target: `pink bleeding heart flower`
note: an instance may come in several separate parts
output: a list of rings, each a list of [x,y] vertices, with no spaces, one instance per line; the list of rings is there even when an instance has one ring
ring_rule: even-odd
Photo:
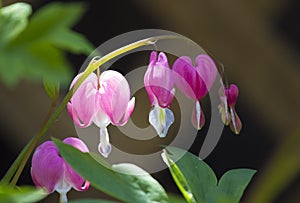
[[[191,120],[194,127],[199,130],[204,126],[205,122],[205,117],[200,104],[200,100],[206,95],[212,86],[215,80],[217,72],[216,66],[213,60],[209,56],[204,54],[201,54],[196,57],[195,62],[195,66],[193,66],[192,61],[189,57],[185,56],[180,57],[174,62],[173,67],[173,71],[176,85],[186,96],[195,101],[195,103],[192,114]]]
[[[84,191],[88,189],[90,185],[90,183],[84,180],[75,170],[71,168],[59,154],[58,149],[52,141],[46,141],[37,148],[34,153],[32,159],[31,174],[33,181],[37,187],[47,189],[45,190],[49,193],[56,191],[60,193],[62,202],[67,202],[67,198],[66,193],[72,188],[78,191]],[[83,152],[89,152],[87,146],[78,138],[69,137],[63,140],[64,143],[69,144]]]
[[[93,123],[100,128],[100,142],[98,148],[99,152],[105,157],[108,157],[111,151],[111,145],[109,141],[109,135],[106,127],[111,123],[116,126],[122,126],[126,124],[130,117],[134,109],[135,103],[135,98],[130,99],[130,90],[128,82],[123,75],[116,71],[108,70],[102,73],[99,78],[95,73],[91,73],[81,85],[71,99],[67,106],[69,113],[76,125],[82,128],[88,127]],[[80,76],[80,74],[73,79],[71,86],[72,87]]]
[[[161,51],[157,57],[157,53],[154,51],[151,52],[149,65],[144,77],[144,82],[145,88],[149,96],[150,104],[153,108],[149,114],[149,120],[150,124],[154,127],[159,137],[165,137],[167,133],[169,128],[174,121],[174,116],[172,112],[169,108],[174,97],[175,92],[174,85],[174,80],[173,76],[172,71],[169,66],[167,56]]]
[[[235,107],[239,91],[238,92],[238,88],[235,84],[231,84],[228,88],[225,88],[224,86],[220,88],[219,93],[221,101],[221,103],[219,106],[219,112],[220,110],[222,120],[225,125],[230,125],[231,130],[236,134],[239,134],[241,130],[242,126],[241,120],[240,119],[236,112]],[[228,109],[228,105],[229,107],[229,112]]]

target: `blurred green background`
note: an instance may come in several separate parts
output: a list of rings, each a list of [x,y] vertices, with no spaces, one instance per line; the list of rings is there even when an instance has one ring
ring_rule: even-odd
[[[300,202],[300,196],[300,107],[299,103],[300,99],[300,60],[299,56],[300,48],[300,2],[296,0],[255,0],[249,1],[229,0],[225,1],[219,0],[206,1],[202,0],[177,1],[165,0],[160,1],[154,0],[132,0],[124,1],[120,0],[102,1],[86,1],[86,12],[82,6],[83,15],[74,26],[70,23],[74,30],[86,37],[95,47],[115,36],[132,30],[152,28],[170,30],[186,36],[205,48],[218,58],[225,66],[229,81],[238,84],[240,91],[237,107],[238,112],[243,122],[243,130],[239,136],[233,136],[228,127],[224,129],[222,137],[215,149],[205,161],[213,168],[219,177],[226,171],[233,168],[249,167],[258,170],[243,198],[243,202],[263,203],[268,202]],[[2,176],[22,148],[37,131],[51,103],[43,89],[42,83],[37,79],[40,75],[31,74],[34,77],[21,77],[18,82],[8,87],[4,79],[0,80],[0,121],[1,130],[0,145],[0,175]],[[62,50],[78,54],[65,54],[68,60],[64,63],[75,75],[87,57],[85,55],[91,47],[86,47],[76,38],[77,43],[70,45],[55,41]],[[66,110],[43,139],[47,139],[51,136],[61,137],[76,136],[72,122]],[[177,193],[178,191],[167,170],[153,175],[164,185],[167,191]],[[90,189],[87,193],[70,192],[70,197],[97,197],[105,195]],[[205,128],[199,135],[191,149],[195,153],[199,152],[205,133]],[[47,33],[54,33],[55,25],[59,24],[59,20],[53,22],[53,29],[47,29],[49,24],[37,24],[36,30]],[[44,45],[36,52],[45,51],[46,59],[54,68],[57,63],[52,60],[53,50],[45,49]],[[27,2],[33,6],[33,13],[52,1],[42,1],[32,0]],[[29,163],[18,184],[32,184],[29,172]],[[65,81],[62,92],[66,91],[72,76],[66,73],[66,77],[60,79]],[[44,200],[50,202],[57,201],[58,196],[54,194]],[[17,66],[21,56],[16,55],[12,61],[13,65]],[[18,1],[3,1],[2,5],[8,5]],[[139,62],[145,64],[148,59],[144,59]],[[81,47],[81,50],[74,50],[74,47]],[[124,67],[131,65],[124,62]],[[61,58],[65,57],[62,51]],[[70,3],[75,1],[62,1]],[[62,33],[57,32],[60,37]]]

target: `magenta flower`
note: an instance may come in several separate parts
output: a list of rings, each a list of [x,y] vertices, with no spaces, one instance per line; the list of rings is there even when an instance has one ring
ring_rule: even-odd
[[[99,152],[105,157],[108,157],[111,151],[111,145],[109,142],[109,135],[106,127],[111,123],[116,126],[121,126],[126,124],[133,111],[135,103],[135,98],[130,99],[130,90],[129,85],[125,77],[118,72],[111,70],[109,70],[102,73],[99,78],[95,73],[90,74],[74,94],[67,106],[69,113],[77,126],[84,128],[89,126],[93,123],[100,128],[100,142],[98,148]],[[72,87],[80,76],[80,74],[73,79],[71,86]]]
[[[234,84],[230,84],[229,88],[221,87],[219,91],[221,102],[219,106],[219,112],[220,110],[222,120],[225,125],[230,125],[231,130],[236,134],[239,134],[241,130],[242,126],[241,120],[240,119],[236,112],[235,107],[238,95],[238,87]],[[228,105],[229,107],[229,112],[228,109]]]
[[[205,117],[200,104],[200,100],[206,95],[212,86],[216,78],[217,70],[215,63],[213,61],[208,55],[201,54],[196,57],[195,62],[195,66],[193,66],[192,61],[189,57],[185,56],[180,57],[174,62],[173,67],[174,76],[175,82],[178,88],[188,97],[194,100],[195,102],[191,118],[193,126],[197,129],[201,129],[205,123]]]
[[[157,54],[154,50],[150,56],[150,60],[149,65],[144,77],[144,81],[145,87],[149,97],[150,105],[154,107],[149,114],[149,120],[150,124],[154,127],[159,137],[165,137],[167,133],[169,128],[174,121],[174,116],[172,112],[169,108],[173,99],[175,93],[174,84],[174,80],[171,68],[170,69],[166,55],[162,52],[160,52],[157,58]]]
[[[89,187],[90,183],[84,180],[76,171],[71,168],[59,154],[58,150],[52,141],[46,141],[37,148],[34,153],[32,159],[31,174],[33,181],[37,187],[47,189],[45,190],[49,193],[56,191],[61,195],[62,202],[67,202],[67,198],[66,193],[72,188],[78,191],[86,191]],[[64,143],[69,144],[83,152],[89,152],[87,146],[78,138],[69,137],[63,140]]]

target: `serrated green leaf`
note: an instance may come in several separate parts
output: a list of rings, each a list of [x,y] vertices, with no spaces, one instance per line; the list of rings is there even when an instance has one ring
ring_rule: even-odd
[[[171,153],[169,157],[173,160],[177,160],[176,164],[184,176],[187,182],[191,189],[193,194],[198,202],[206,202],[207,196],[209,189],[217,186],[217,179],[212,169],[202,160],[198,157],[184,150],[174,147],[169,147],[165,148]]]
[[[237,202],[239,202],[241,197],[242,197],[244,191],[251,180],[253,176],[256,172],[256,170],[248,169],[234,169],[226,172],[221,178],[219,182],[218,187],[224,191],[227,195],[231,197]]]
[[[37,202],[40,200],[41,200],[47,196],[47,194],[42,190],[34,188],[36,187],[25,186],[14,188],[10,186],[6,185],[0,185],[0,202],[11,203],[24,202],[29,203],[33,202]]]
[[[87,153],[83,153],[75,148],[69,145],[65,144],[58,140],[53,138],[54,143],[58,148],[61,155],[68,163],[72,167],[83,177],[87,180],[96,188],[122,201],[130,203],[134,202],[153,203],[164,203],[168,202],[168,198],[166,193],[162,186],[149,174],[145,171],[131,164],[124,164],[116,165],[113,167],[119,171],[127,172],[129,174],[120,173],[113,170],[104,166],[95,160],[92,156]],[[141,172],[143,175],[132,174],[132,173]],[[99,156],[97,159],[99,160],[104,159]]]
[[[117,203],[119,202],[107,200],[97,199],[79,199],[77,200],[72,200],[68,202],[71,203]]]
[[[5,45],[21,33],[26,27],[28,23],[28,18],[32,11],[31,7],[29,4],[25,3],[16,3],[9,6],[0,9],[0,47]]]

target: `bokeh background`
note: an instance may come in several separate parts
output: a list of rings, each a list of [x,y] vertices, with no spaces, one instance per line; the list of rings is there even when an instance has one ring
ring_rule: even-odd
[[[224,64],[229,81],[238,84],[240,91],[237,109],[243,123],[243,129],[240,135],[236,136],[228,128],[224,128],[223,134],[216,148],[205,161],[213,168],[219,177],[228,169],[245,167],[257,169],[257,173],[247,189],[242,202],[262,203],[267,202],[300,202],[300,178],[299,174],[300,164],[300,84],[300,55],[300,1],[294,0],[254,0],[250,1],[230,0],[214,0],[210,1],[198,0],[179,1],[165,0],[132,0],[92,1],[85,1],[88,7],[84,15],[73,29],[81,33],[96,46],[117,35],[137,29],[164,29],[179,33],[191,39],[208,50]],[[0,174],[2,177],[22,148],[38,130],[51,104],[41,84],[23,79],[16,86],[8,88],[0,80],[0,122],[1,132],[0,141]],[[62,138],[68,136],[76,136],[73,123],[65,111],[43,139],[45,140],[52,136]],[[154,175],[168,192],[179,193],[167,170]],[[84,55],[74,55],[68,54],[68,58],[74,69],[74,76],[86,58]],[[73,191],[69,194],[70,199],[78,197],[107,197],[92,188],[84,194]],[[33,184],[29,174],[30,164],[28,164],[18,184]],[[190,150],[195,153],[199,152],[205,133],[199,133],[198,137]],[[28,0],[35,11],[52,1],[47,1]],[[57,202],[58,195],[54,194],[46,198],[43,202]],[[3,1],[4,6],[17,1]],[[62,89],[62,94],[67,91],[67,86]]]

